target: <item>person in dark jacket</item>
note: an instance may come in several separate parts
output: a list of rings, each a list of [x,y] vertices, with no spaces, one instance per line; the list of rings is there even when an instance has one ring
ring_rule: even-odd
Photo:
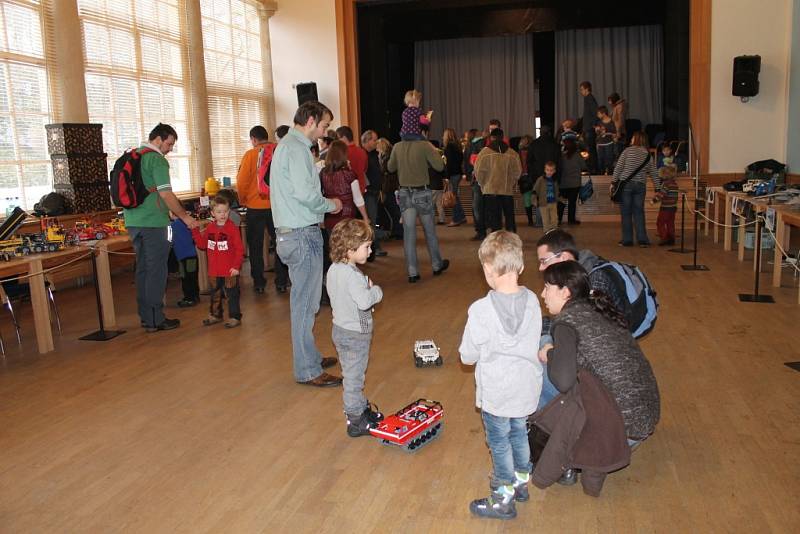
[[[451,228],[466,223],[466,216],[460,201],[459,192],[459,185],[462,177],[463,159],[463,155],[454,129],[448,127],[444,132],[442,140],[442,144],[446,161],[446,174],[449,180],[449,184],[451,189],[455,195],[456,203],[453,208],[452,221],[447,225]]]
[[[592,92],[592,84],[588,81],[580,82],[579,91],[583,99],[582,127],[581,125],[583,142],[589,152],[588,167],[593,174],[596,170],[597,160],[595,128],[597,120],[597,114],[598,104]]]
[[[540,130],[540,136],[532,142],[527,154],[528,160],[527,168],[530,176],[537,177],[544,174],[544,167],[546,162],[551,161],[558,162],[560,158],[560,148],[553,136],[552,127],[548,125],[543,125]]]
[[[575,260],[553,264],[544,271],[544,286],[542,297],[549,312],[555,316],[551,328],[553,343],[540,348],[539,359],[547,365],[547,379],[563,394],[575,385],[578,369],[585,369],[597,377],[612,395],[621,412],[629,445],[634,448],[653,433],[660,417],[660,396],[657,382],[649,362],[628,329],[624,316],[602,292],[592,290],[586,270]]]
[[[567,200],[568,214],[568,224],[581,224],[576,218],[577,200],[582,182],[581,173],[587,169],[586,163],[578,149],[577,143],[574,139],[568,138],[563,141],[564,149],[560,159],[559,167],[559,182],[560,194]],[[565,207],[565,203],[561,202],[558,205],[558,223],[561,224]]]

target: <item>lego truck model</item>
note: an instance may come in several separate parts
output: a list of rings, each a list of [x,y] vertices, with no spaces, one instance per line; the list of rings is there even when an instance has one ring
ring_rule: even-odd
[[[381,440],[382,444],[398,446],[405,451],[414,451],[428,443],[442,433],[443,425],[443,409],[440,402],[423,399],[418,399],[400,410],[394,414],[387,416],[374,428],[370,429],[370,433]]]

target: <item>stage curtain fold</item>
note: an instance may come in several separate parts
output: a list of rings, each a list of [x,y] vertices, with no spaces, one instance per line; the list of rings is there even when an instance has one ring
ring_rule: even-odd
[[[484,129],[491,118],[501,119],[505,133],[510,137],[534,132],[534,116],[538,105],[535,85],[532,35],[469,38],[415,42],[415,85],[423,94],[422,110],[434,110],[430,138],[440,139],[444,128],[452,126],[460,136],[465,130],[472,128]]]
[[[592,82],[594,95],[600,105],[606,105],[608,94],[618,92],[628,103],[628,118],[641,120],[643,129],[647,124],[663,122],[663,50],[662,29],[658,25],[581,30],[556,31],[555,41],[556,61],[556,120],[560,122],[567,118],[580,118],[583,108],[583,100],[578,91],[579,84],[585,80]]]

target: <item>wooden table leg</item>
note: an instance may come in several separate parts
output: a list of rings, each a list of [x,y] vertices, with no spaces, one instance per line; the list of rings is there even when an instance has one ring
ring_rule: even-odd
[[[724,219],[725,223],[724,234],[724,251],[732,251],[732,222],[733,218],[732,211],[732,198],[730,194],[725,195],[725,215]]]
[[[719,242],[719,227],[717,223],[719,222],[719,208],[720,200],[719,195],[715,192],[713,193],[714,205],[714,218],[713,216],[714,221],[713,236],[715,244]]]
[[[780,248],[786,250],[788,242],[785,237],[786,230],[780,211],[776,210],[775,224],[776,226],[776,241],[774,249],[774,260],[772,284],[773,287],[780,287],[781,283],[782,268],[781,267],[783,257]]]
[[[199,289],[202,294],[207,294],[209,290],[208,275],[207,257],[205,251],[197,249],[198,265],[198,281]]]
[[[739,216],[738,221],[739,219],[738,240],[738,258],[739,262],[744,261],[745,250],[745,246],[746,226],[745,227],[746,220],[744,216]]]
[[[50,309],[45,284],[44,276],[41,272],[43,268],[41,259],[33,259],[28,262],[29,273],[39,273],[29,278],[30,292],[34,318],[35,328],[39,353],[43,354],[54,350],[54,346],[50,320]]]
[[[98,285],[103,316],[103,321],[104,327],[112,329],[116,327],[116,319],[111,278],[109,256],[107,243],[100,241],[97,246],[97,267]]]

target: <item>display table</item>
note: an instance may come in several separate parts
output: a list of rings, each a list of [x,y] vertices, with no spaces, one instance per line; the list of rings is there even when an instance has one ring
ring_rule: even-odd
[[[54,345],[51,327],[50,312],[45,283],[44,269],[55,267],[77,259],[83,257],[89,258],[91,251],[78,247],[73,246],[57,252],[36,254],[15,258],[7,262],[0,262],[0,277],[9,277],[32,274],[34,275],[21,281],[29,284],[36,336],[39,353],[43,354],[54,350]]]
[[[776,244],[779,244],[784,250],[788,250],[791,233],[791,226],[800,227],[800,206],[795,207],[784,205],[773,206],[776,212],[775,224],[776,226]],[[780,287],[781,284],[782,270],[781,266],[783,258],[780,250],[776,245],[774,253],[773,279],[772,282],[773,287]],[[800,305],[800,288],[798,291],[798,302]]]

